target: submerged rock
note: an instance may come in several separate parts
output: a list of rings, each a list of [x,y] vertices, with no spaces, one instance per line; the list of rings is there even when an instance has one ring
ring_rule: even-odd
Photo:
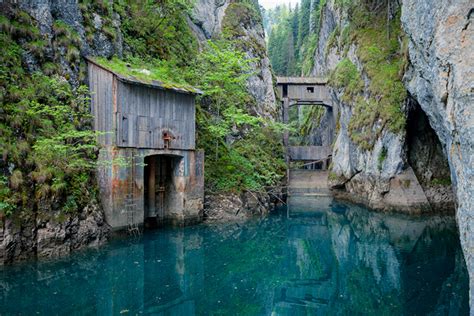
[[[233,193],[225,193],[206,195],[204,214],[205,221],[243,221],[252,217],[266,215],[270,210],[270,196],[266,194],[262,194],[247,192],[240,194]]]

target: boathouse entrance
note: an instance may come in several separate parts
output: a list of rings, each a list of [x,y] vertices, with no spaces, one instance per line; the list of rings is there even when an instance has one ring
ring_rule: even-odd
[[[163,224],[165,219],[172,209],[179,194],[178,193],[174,180],[176,171],[183,157],[174,155],[154,155],[152,156],[145,157],[144,178],[145,226],[150,227],[155,227]]]

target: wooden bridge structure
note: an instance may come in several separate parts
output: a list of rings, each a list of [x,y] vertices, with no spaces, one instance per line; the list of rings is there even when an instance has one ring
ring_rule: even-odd
[[[326,79],[315,77],[277,77],[277,92],[283,103],[283,121],[285,124],[289,123],[289,109],[294,106],[310,105],[317,106],[323,106],[332,109],[332,101]],[[289,132],[285,132],[283,140],[287,153],[286,157],[288,165],[291,161],[302,161],[307,163],[313,161],[321,161],[326,162],[331,153],[331,148],[328,146],[290,146],[289,141]]]
[[[330,146],[291,146],[289,143],[289,132],[285,131],[283,138],[283,142],[286,149],[286,160],[288,167],[287,178],[289,195],[329,195],[329,191],[327,188],[327,173],[328,163],[332,154],[332,150]],[[285,124],[289,123],[289,108],[297,106],[299,110],[301,106],[311,105],[312,106],[323,106],[332,110],[332,100],[326,79],[315,77],[277,77],[277,92],[279,97],[283,104],[283,113],[282,117]],[[310,170],[302,171],[304,170],[290,172],[290,163],[296,161],[304,162],[304,165],[311,165],[317,163],[321,163],[321,170],[316,171]]]

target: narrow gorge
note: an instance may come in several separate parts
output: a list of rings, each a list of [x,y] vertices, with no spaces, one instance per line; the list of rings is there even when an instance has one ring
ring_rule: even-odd
[[[474,34],[471,23],[473,6],[469,1],[432,2],[424,1],[311,1],[307,0],[292,8],[276,8],[267,15],[268,24],[274,24],[269,43],[270,57],[281,75],[326,77],[333,88],[333,100],[337,105],[337,115],[320,114],[308,111],[307,117],[319,120],[319,126],[311,126],[305,137],[314,145],[329,145],[332,140],[314,138],[324,129],[336,129],[329,180],[335,195],[383,211],[393,210],[411,213],[455,213],[466,260],[471,277],[471,290],[474,286],[472,272],[474,268],[471,215],[473,208],[472,168],[473,164],[473,110],[474,98],[472,85],[474,70],[472,62]],[[310,24],[310,34],[302,34],[300,27],[303,22]]]
[[[2,291],[0,314],[55,314],[286,315],[304,314],[417,315],[459,315],[474,314],[474,48],[474,4],[468,0],[302,0],[289,2],[264,0],[64,1],[25,0],[0,2],[0,220],[0,287]]]

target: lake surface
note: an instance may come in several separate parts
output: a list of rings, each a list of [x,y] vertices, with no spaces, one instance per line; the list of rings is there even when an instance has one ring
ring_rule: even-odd
[[[1,305],[0,314],[63,314],[133,315],[138,314],[171,315],[432,315],[468,315],[468,278],[453,217],[408,217],[375,213],[358,206],[335,203],[325,203],[313,198],[300,198],[291,202],[291,208],[277,211],[265,218],[252,220],[245,223],[221,224],[204,224],[191,227],[159,230],[146,232],[142,238],[114,240],[108,245],[97,250],[82,251],[64,259],[46,262],[28,263],[2,268],[0,275]]]

